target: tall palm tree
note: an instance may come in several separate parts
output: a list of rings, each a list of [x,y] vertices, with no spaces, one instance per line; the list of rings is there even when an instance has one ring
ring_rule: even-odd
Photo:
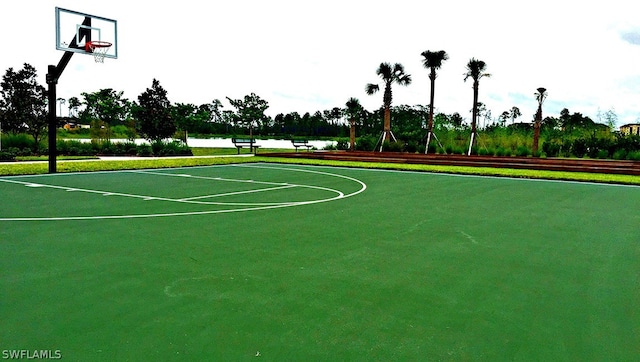
[[[540,126],[542,119],[542,105],[547,96],[546,88],[540,87],[535,94],[536,99],[538,102],[538,107],[534,123],[534,135],[532,151],[533,154],[536,155],[538,151],[538,147],[540,132]]]
[[[408,86],[411,82],[411,76],[405,73],[404,68],[400,63],[395,63],[393,66],[389,63],[381,63],[376,72],[379,77],[383,80],[385,88],[383,97],[384,117],[384,122],[383,137],[384,141],[390,141],[393,136],[391,132],[391,120],[390,111],[392,100],[392,95],[391,84],[396,83],[403,86]],[[372,95],[380,90],[379,84],[366,84],[365,90],[368,95]]]
[[[473,103],[472,114],[471,137],[469,146],[468,155],[470,155],[472,147],[476,143],[477,129],[476,129],[478,110],[478,92],[479,80],[484,77],[490,77],[491,75],[485,72],[486,68],[486,62],[472,58],[471,58],[467,65],[467,71],[464,78],[465,82],[468,78],[473,78]]]
[[[428,151],[429,145],[433,131],[434,98],[435,80],[437,76],[436,71],[441,67],[443,62],[449,58],[447,53],[443,50],[433,52],[428,50],[421,53],[423,57],[423,66],[428,69],[430,69],[429,80],[430,78],[430,97],[429,110],[427,144],[426,142],[425,155]]]
[[[521,112],[517,106],[513,106],[510,111],[510,116],[513,124],[515,123],[515,119],[521,116]]]
[[[358,99],[351,97],[346,103],[346,108],[343,113],[348,117],[350,125],[350,150],[353,151],[355,150],[355,125],[356,121],[360,116],[362,112],[363,108],[360,103]]]
[[[59,103],[59,109],[58,116],[61,117],[62,117],[62,111],[61,113],[62,105],[64,105],[66,103],[66,99],[62,98],[57,98],[57,102]]]
[[[72,97],[68,99],[69,107],[68,105],[69,111],[69,117],[77,117],[78,113],[78,109],[82,104],[82,102],[76,97]]]

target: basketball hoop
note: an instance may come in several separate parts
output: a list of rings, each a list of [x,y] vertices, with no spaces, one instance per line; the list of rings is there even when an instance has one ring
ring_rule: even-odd
[[[103,63],[105,56],[109,49],[112,45],[112,43],[104,41],[88,41],[85,46],[85,51],[93,54],[95,62],[99,63]]]

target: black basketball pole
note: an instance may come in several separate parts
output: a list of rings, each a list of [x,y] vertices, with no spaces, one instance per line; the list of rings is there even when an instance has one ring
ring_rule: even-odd
[[[57,92],[56,88],[58,80],[72,56],[74,52],[66,51],[57,66],[51,65],[48,66],[48,73],[46,77],[46,81],[48,85],[48,156],[49,162],[48,173],[57,173],[56,161],[57,149],[56,141],[57,131],[57,117],[56,110]]]
[[[55,77],[56,67],[52,65],[49,65],[46,79],[48,86],[48,173],[56,173],[56,156],[57,152],[56,147],[57,126],[56,105],[56,91],[57,77]]]
[[[48,85],[48,173],[57,173],[57,165],[56,161],[57,151],[56,139],[57,135],[57,117],[56,110],[57,92],[56,88],[59,78],[69,62],[73,54],[71,51],[65,51],[57,66],[51,65],[48,66],[48,72],[46,76],[46,81]],[[82,24],[83,25],[91,27],[91,18],[86,16]],[[74,37],[70,44],[70,47],[77,47],[76,37]],[[90,39],[90,35],[83,34],[84,37]]]

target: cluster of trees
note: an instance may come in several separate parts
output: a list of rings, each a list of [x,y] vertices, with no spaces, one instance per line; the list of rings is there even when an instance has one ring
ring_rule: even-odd
[[[140,95],[137,102],[132,102],[122,97],[123,92],[117,92],[111,89],[104,89],[94,93],[82,93],[83,100],[74,97],[69,100],[69,108],[75,111],[79,121],[90,124],[98,136],[108,138],[110,127],[116,125],[124,125],[132,129],[132,134],[138,134],[151,141],[155,141],[172,136],[176,130],[176,123],[172,113],[181,108],[171,106],[166,96],[166,92],[154,78],[152,86]],[[46,133],[48,122],[48,102],[46,89],[37,83],[37,73],[34,67],[25,63],[23,69],[16,71],[12,68],[8,69],[2,79],[0,93],[0,121],[3,126],[3,131],[15,134],[24,133],[32,135],[36,149]],[[60,126],[69,119],[60,119]],[[78,111],[81,106],[85,106],[82,110]],[[62,103],[63,99],[57,100]]]
[[[0,122],[3,132],[21,133],[31,134],[37,145],[46,134],[47,120],[48,111],[47,106],[47,96],[46,89],[37,83],[37,73],[34,67],[26,63],[23,69],[16,71],[11,67],[7,70],[0,83]]]
[[[188,133],[207,134],[255,134],[278,136],[293,135],[315,137],[336,137],[347,134],[348,129],[341,121],[343,111],[339,108],[300,115],[296,112],[269,117],[265,113],[269,106],[267,101],[253,93],[238,99],[227,98],[234,110],[223,110],[222,102],[216,98],[208,104],[170,103],[167,92],[155,78],[151,86],[134,101],[124,98],[123,92],[108,88],[93,92],[82,92],[80,97],[62,98],[56,99],[62,111],[62,105],[67,105],[70,115],[58,118],[58,128],[66,124],[90,125],[91,138],[109,141],[117,129],[118,136],[124,134],[129,138],[142,137],[152,142],[176,136],[186,141]],[[2,79],[0,94],[0,123],[5,133],[26,133],[34,137],[36,149],[46,135],[48,106],[46,89],[37,83],[37,72],[31,65],[25,64],[23,70],[8,69]]]

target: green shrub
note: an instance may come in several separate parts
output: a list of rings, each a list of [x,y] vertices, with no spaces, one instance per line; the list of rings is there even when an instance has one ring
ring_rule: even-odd
[[[504,156],[510,156],[511,154],[509,151],[502,147],[498,147],[495,151],[494,155],[497,156],[503,157]]]
[[[349,148],[349,139],[341,138],[337,140],[336,145],[336,149],[341,150],[348,150]]]
[[[622,149],[617,149],[619,150],[615,151],[612,157],[613,159],[618,160],[625,160],[627,157],[628,153],[626,150]]]
[[[0,161],[5,161],[3,162],[10,161],[15,161],[16,155],[12,150],[16,150],[16,148],[10,148],[12,149],[8,149],[0,151]]]
[[[454,154],[454,149],[452,145],[447,145],[445,148],[445,152],[448,154]]]
[[[17,134],[3,134],[2,141],[2,147],[7,149],[11,148],[15,148],[21,150],[31,150],[35,147],[35,142],[32,137],[28,135],[23,133]]]
[[[115,155],[116,153],[116,146],[115,146],[110,142],[103,142],[101,145],[101,149],[100,154],[107,155]]]
[[[635,151],[640,151],[640,136],[634,135],[626,135],[628,136],[619,135],[615,142],[615,146],[617,150],[623,150],[627,152],[627,153]]]
[[[587,152],[587,145],[586,140],[585,140],[581,138],[577,138],[572,142],[571,147],[571,153],[575,156],[579,158],[580,158],[584,157]]]
[[[542,151],[549,157],[556,157],[560,154],[561,146],[561,145],[556,143],[550,142],[544,142],[542,145]]]
[[[636,161],[640,161],[640,151],[632,151],[634,152],[629,152],[627,159]]]
[[[121,148],[124,155],[136,155],[137,153],[137,145],[133,142],[126,142],[121,144]]]
[[[176,151],[175,147],[171,145],[166,143],[162,143],[162,148],[158,148],[154,149],[154,156],[173,156],[177,154]],[[153,144],[152,147],[153,149]]]
[[[140,156],[189,156],[193,155],[191,149],[185,144],[179,141],[166,142],[160,141],[156,141],[150,145],[146,144],[138,146],[131,142],[117,144],[117,146],[111,146],[110,149],[113,152],[119,152],[116,154],[127,155],[136,154]],[[134,146],[136,151],[134,152]]]
[[[164,144],[160,139],[159,141],[155,141],[152,143],[151,144],[152,154],[156,156],[161,156],[159,155],[163,154]]]
[[[452,150],[452,154],[461,155],[465,155],[467,154],[467,150],[466,148],[458,147],[454,147]]]
[[[58,140],[56,143],[56,150],[58,155],[83,156],[92,156],[98,154],[98,149],[96,144],[77,141],[78,140]],[[42,150],[45,152],[40,152],[41,154],[45,154],[48,152],[46,150]]]
[[[599,150],[597,154],[597,158],[600,159],[605,159],[609,158],[609,152],[606,150]]]
[[[418,142],[414,141],[409,141],[406,145],[406,152],[411,153],[416,153],[418,149]]]
[[[528,147],[524,146],[519,146],[516,151],[516,156],[521,157],[526,157],[531,155],[532,154],[530,149]]]
[[[393,142],[385,141],[383,144],[383,151],[388,152],[403,152],[404,148],[404,143],[400,141]]]
[[[56,143],[56,148],[57,154],[67,154],[69,151],[71,141],[66,141],[58,140]]]
[[[151,145],[146,144],[142,144],[142,145],[137,146],[137,155],[140,156],[150,156],[154,153],[153,152]]]
[[[355,148],[360,151],[373,151],[376,144],[376,138],[371,136],[364,136],[357,138]]]
[[[133,142],[118,142],[116,143],[109,143],[108,150],[110,154],[121,156],[133,155],[137,155],[137,145]],[[102,152],[106,153],[104,150]]]

